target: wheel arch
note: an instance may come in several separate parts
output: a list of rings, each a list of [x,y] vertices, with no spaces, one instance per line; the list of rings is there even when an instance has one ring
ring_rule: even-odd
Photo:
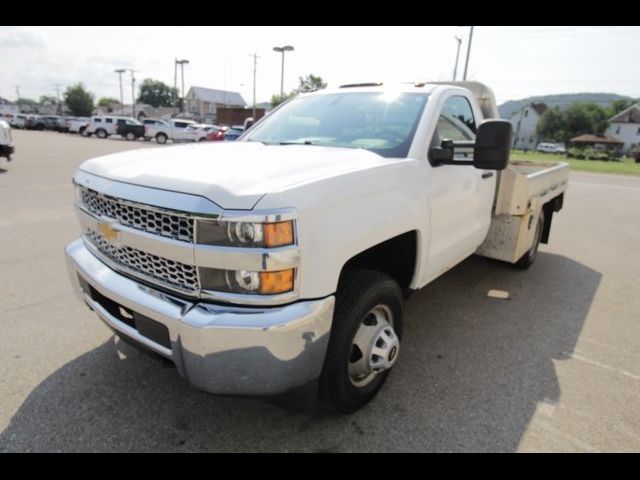
[[[338,283],[343,277],[345,272],[356,269],[366,269],[378,271],[386,274],[395,279],[403,290],[409,290],[417,270],[417,263],[419,248],[419,234],[417,230],[412,230],[395,236],[374,245],[354,255],[345,262],[340,272]]]

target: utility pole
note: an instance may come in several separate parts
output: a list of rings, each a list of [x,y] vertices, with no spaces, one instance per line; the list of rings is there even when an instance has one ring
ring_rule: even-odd
[[[475,26],[470,26],[469,40],[468,45],[464,72],[463,76],[463,80],[466,81],[467,79],[467,74],[469,61],[472,42],[474,27]]]
[[[17,103],[21,102],[20,101],[20,89],[19,85],[15,85],[16,92],[17,96]]]
[[[457,36],[454,37],[457,42],[457,50],[455,62],[454,67],[453,76],[452,80],[454,81],[456,80],[459,57],[462,40],[462,38],[461,38]]]
[[[181,96],[182,100],[182,108],[181,110],[183,114],[185,110],[185,89],[184,84],[185,86],[184,75],[184,64],[188,64],[190,60],[184,59],[179,60],[175,59],[176,67],[179,63],[180,64],[181,70],[181,74],[182,92]]]
[[[253,57],[253,101],[252,116],[255,121],[256,115],[256,83],[257,61],[258,57],[257,53],[254,53],[249,55]]]
[[[135,82],[134,71],[132,68],[131,72],[132,92],[132,115],[134,119],[136,115],[135,108],[136,99],[135,96]]]
[[[131,76],[132,100],[132,115],[134,119],[136,117],[135,108],[136,99],[135,96],[135,78],[134,73],[137,72],[133,69],[124,69],[131,72]]]
[[[55,86],[58,103],[57,114],[62,115],[63,111],[62,110],[62,104],[60,96],[60,85],[58,84],[53,85]]]
[[[116,68],[115,73],[117,73],[119,77],[120,97],[120,112],[122,116],[124,114],[123,97],[123,92],[122,75],[127,70],[123,69],[117,69]]]
[[[176,112],[178,98],[177,83],[177,57],[174,57],[174,92],[173,113],[175,116]]]

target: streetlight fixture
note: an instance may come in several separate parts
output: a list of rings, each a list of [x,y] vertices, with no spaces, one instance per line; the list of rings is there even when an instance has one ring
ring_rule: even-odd
[[[280,52],[282,56],[281,65],[281,87],[280,96],[282,97],[284,94],[283,88],[284,74],[284,68],[285,52],[287,52],[294,51],[294,47],[289,45],[285,45],[287,46],[279,47],[273,47],[273,51],[278,52]]]
[[[117,69],[113,71],[118,74],[119,78],[120,96],[120,105],[121,115],[125,114],[124,113],[123,108],[123,90],[122,79],[122,75],[127,70],[123,69]]]
[[[182,113],[184,113],[185,109],[185,98],[184,83],[185,85],[184,78],[184,66],[185,64],[189,64],[189,60],[187,59],[176,60],[178,59],[175,60],[176,65],[180,64],[181,74],[181,79],[182,89],[181,87],[182,95],[181,94],[182,102]]]

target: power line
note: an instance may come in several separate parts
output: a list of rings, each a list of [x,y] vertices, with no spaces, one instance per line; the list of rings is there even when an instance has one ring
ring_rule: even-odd
[[[551,39],[568,37],[583,36],[602,36],[640,34],[640,29],[604,29],[600,30],[590,29],[559,29],[537,30],[491,30],[487,31],[483,29],[482,38],[500,37],[515,36],[513,37],[536,39],[551,38]]]

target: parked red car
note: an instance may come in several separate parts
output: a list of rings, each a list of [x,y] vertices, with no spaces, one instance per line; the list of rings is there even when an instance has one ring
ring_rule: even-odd
[[[224,130],[222,129],[216,129],[209,131],[206,136],[206,141],[220,141],[224,140]]]

